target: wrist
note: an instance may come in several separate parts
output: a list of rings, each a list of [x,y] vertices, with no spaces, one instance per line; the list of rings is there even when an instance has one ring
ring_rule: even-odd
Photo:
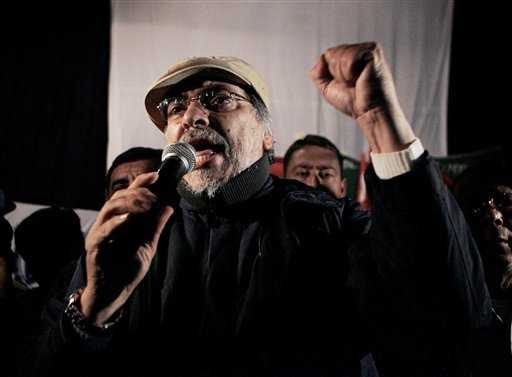
[[[76,332],[81,335],[109,335],[112,328],[119,322],[122,317],[122,309],[113,315],[112,314],[105,318],[102,318],[106,315],[98,315],[94,316],[90,314],[86,316],[81,304],[82,298],[86,290],[82,288],[72,293],[69,297],[67,305],[64,313],[65,317],[69,320]]]
[[[371,109],[356,118],[357,122],[369,144],[370,149],[374,153],[388,153],[400,151],[405,149],[414,141],[415,136],[410,126],[400,108],[393,110],[380,106]]]
[[[108,304],[104,303],[105,300],[101,300],[100,296],[96,290],[87,286],[81,291],[76,291],[79,293],[77,302],[75,304],[83,315],[87,322],[94,326],[101,328],[112,321],[113,316],[123,306],[115,301]]]

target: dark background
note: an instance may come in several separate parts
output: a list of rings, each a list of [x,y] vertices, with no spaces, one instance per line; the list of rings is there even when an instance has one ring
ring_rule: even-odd
[[[63,12],[61,4],[10,5],[2,10],[0,33],[2,53],[0,79],[1,86],[0,169],[0,186],[16,201],[91,209],[98,209],[103,202],[107,139],[108,135],[107,118],[111,12],[109,0],[84,3],[66,3],[72,10]],[[497,2],[479,2],[476,6],[467,1],[455,1],[449,91],[448,136],[449,154],[466,153],[497,145],[501,146],[508,161],[512,161],[508,144],[510,130],[506,116],[509,107],[510,45],[508,27],[512,23],[504,6]]]
[[[0,74],[0,83],[2,90],[1,111],[0,186],[16,201],[91,209],[98,209],[104,198],[103,181],[105,173],[107,140],[108,134],[107,119],[108,86],[110,43],[110,2],[105,0],[85,3],[29,2],[2,9],[1,29],[2,68]]]
[[[504,3],[487,1],[472,2],[460,0],[455,2],[453,23],[448,112],[448,154],[456,154],[470,152],[493,146],[501,146],[505,157],[510,167],[511,151],[509,147],[511,132],[506,113],[510,108],[510,60],[508,56],[511,51],[510,28],[512,21]]]

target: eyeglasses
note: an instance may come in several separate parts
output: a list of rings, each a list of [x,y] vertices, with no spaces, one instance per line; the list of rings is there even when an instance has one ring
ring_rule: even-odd
[[[181,115],[186,111],[191,102],[196,101],[205,109],[212,112],[219,113],[229,112],[235,110],[237,107],[237,101],[245,101],[250,103],[250,100],[238,94],[222,88],[207,88],[194,97],[187,98],[183,95],[179,95],[166,98],[160,102],[157,108],[166,123],[168,118]]]
[[[495,209],[508,213],[512,213],[512,192],[507,192],[495,191],[486,199],[478,205],[471,209],[471,215],[477,218],[481,218],[486,212],[488,208]]]

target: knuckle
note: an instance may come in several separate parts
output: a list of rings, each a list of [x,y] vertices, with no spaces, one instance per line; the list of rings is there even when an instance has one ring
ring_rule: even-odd
[[[134,207],[139,208],[144,208],[145,204],[146,204],[145,201],[140,198],[135,198],[132,203],[133,203]]]
[[[149,173],[144,173],[137,176],[130,186],[131,187],[135,188],[136,187],[144,186],[148,184],[153,181],[157,173],[155,172],[147,172]]]
[[[127,189],[125,188],[126,189],[121,189],[114,192],[110,198],[109,201],[112,200],[116,199],[123,196],[126,193]],[[108,204],[108,200],[107,202]]]
[[[381,47],[380,43],[376,42],[369,42],[370,48],[372,50],[377,51],[381,51]]]

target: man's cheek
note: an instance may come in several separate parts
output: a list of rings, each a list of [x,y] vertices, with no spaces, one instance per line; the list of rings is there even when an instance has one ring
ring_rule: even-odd
[[[175,143],[179,141],[184,134],[185,132],[184,128],[178,125],[168,125],[165,131],[165,137],[168,143]]]

